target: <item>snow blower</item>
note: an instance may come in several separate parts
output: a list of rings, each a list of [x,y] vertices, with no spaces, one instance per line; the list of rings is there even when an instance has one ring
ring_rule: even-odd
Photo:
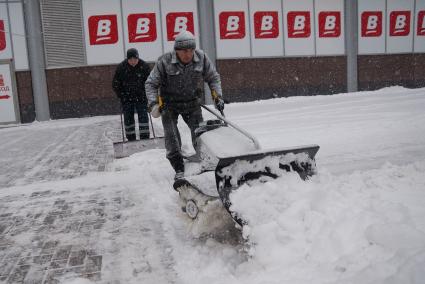
[[[183,209],[191,219],[195,219],[201,211],[206,210],[208,203],[219,199],[238,225],[244,226],[245,221],[240,218],[237,213],[231,210],[231,193],[237,190],[241,185],[256,182],[264,182],[277,178],[286,172],[291,171],[297,172],[301,179],[305,180],[316,173],[315,162],[314,158],[319,149],[319,145],[312,145],[270,150],[262,150],[260,145],[256,138],[224,117],[224,112],[220,115],[205,105],[200,106],[218,118],[217,119],[204,121],[195,131],[196,139],[196,152],[199,159],[198,163],[194,163],[189,160],[185,166],[185,178],[174,183],[173,187],[179,193],[184,205]],[[195,173],[192,166],[196,164]]]

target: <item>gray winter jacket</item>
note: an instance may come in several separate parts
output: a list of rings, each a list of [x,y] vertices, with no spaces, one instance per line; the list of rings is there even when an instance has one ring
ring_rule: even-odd
[[[175,51],[169,52],[160,57],[154,67],[145,84],[146,94],[148,101],[148,105],[151,107],[158,102],[158,89],[166,107],[180,109],[190,108],[198,106],[199,99],[202,93],[204,80],[208,84],[211,90],[215,90],[218,96],[222,96],[221,82],[220,77],[215,68],[205,53],[201,50],[196,49],[194,53],[194,57],[191,63],[183,65],[178,59]]]

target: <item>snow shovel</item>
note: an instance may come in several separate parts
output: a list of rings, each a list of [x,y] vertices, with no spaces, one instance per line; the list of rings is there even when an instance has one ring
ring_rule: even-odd
[[[122,141],[113,143],[114,151],[114,157],[117,159],[124,158],[136,153],[141,152],[148,150],[155,149],[164,149],[165,147],[164,136],[158,137],[156,136],[155,131],[150,113],[149,114],[149,119],[152,131],[153,136],[148,139],[145,139],[133,141],[126,141],[125,136],[123,122],[123,116],[122,111],[120,115],[121,123],[122,137]]]

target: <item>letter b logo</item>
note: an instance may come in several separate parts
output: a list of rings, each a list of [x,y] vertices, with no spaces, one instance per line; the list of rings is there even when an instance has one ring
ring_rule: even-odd
[[[361,16],[361,36],[364,37],[378,37],[382,35],[382,21],[383,13],[379,11],[375,11],[377,12],[363,12]]]
[[[411,12],[409,11],[394,11],[390,13],[390,36],[408,36],[410,32],[410,24]]]
[[[155,13],[144,13],[142,14],[132,14],[128,16],[128,23],[129,41],[130,43],[141,42],[152,42],[157,39],[156,18]]]
[[[167,40],[170,41],[174,41],[176,36],[181,32],[186,30],[191,32],[191,33],[195,35],[194,30],[194,26],[193,13],[191,12],[177,12],[175,13],[169,13],[166,15],[167,33]]]
[[[342,13],[334,11],[336,12],[320,12],[319,15],[319,37],[339,37],[341,33],[341,14]]]
[[[269,12],[258,12],[254,13],[254,30],[255,38],[263,39],[266,38],[277,38],[279,35],[279,30],[278,13],[276,12],[271,11]]]
[[[245,28],[245,19],[244,12],[234,11],[236,12],[221,12],[219,15],[220,37],[220,39],[240,39],[244,38],[246,33]]]
[[[294,11],[292,12],[288,12],[287,16],[288,26],[288,38],[306,38],[310,37],[311,33],[310,14],[310,12],[306,11]]]
[[[117,15],[100,15],[98,16],[93,16],[89,17],[88,21],[89,27],[89,37],[90,45],[96,45],[113,44],[117,42],[118,40]]]

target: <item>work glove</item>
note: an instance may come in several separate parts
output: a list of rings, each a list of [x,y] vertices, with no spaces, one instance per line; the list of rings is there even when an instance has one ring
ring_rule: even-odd
[[[224,104],[225,104],[223,99],[219,97],[218,96],[215,100],[215,105],[216,109],[220,111],[221,113],[224,109]]]
[[[152,116],[152,117],[157,118],[159,118],[161,115],[161,106],[160,108],[159,104],[155,104],[150,108],[150,112]]]

